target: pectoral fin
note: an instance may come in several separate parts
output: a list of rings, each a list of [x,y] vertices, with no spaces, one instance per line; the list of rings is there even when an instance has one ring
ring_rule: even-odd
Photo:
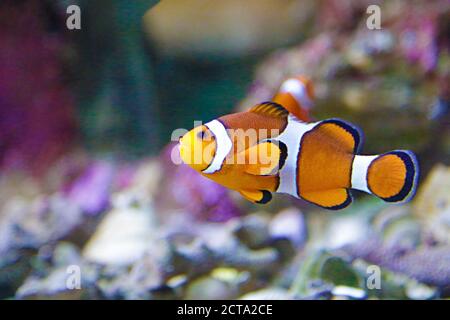
[[[310,192],[299,194],[303,199],[308,201],[319,206],[323,207],[327,209],[336,210],[342,209],[348,206],[352,202],[352,198],[350,193],[348,189],[342,188],[327,190],[314,192]]]
[[[272,198],[272,194],[269,191],[265,190],[239,190],[240,194],[245,198],[250,201],[255,203],[262,204],[268,203]]]
[[[272,175],[276,174],[283,165],[285,161],[287,155],[287,151],[286,146],[282,143],[276,143],[269,140],[258,144],[245,150],[245,172],[254,175]]]

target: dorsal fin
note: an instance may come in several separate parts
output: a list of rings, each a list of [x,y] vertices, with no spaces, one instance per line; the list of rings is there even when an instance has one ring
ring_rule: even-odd
[[[305,122],[311,122],[311,118],[307,109],[301,108],[295,99],[290,93],[285,92],[283,93],[277,93],[274,97],[273,99],[278,103],[284,107],[287,111],[293,115],[298,119]]]
[[[270,101],[266,102],[264,102],[253,107],[248,111],[250,112],[257,113],[263,115],[271,117],[283,118],[287,118],[289,114],[289,113],[284,107],[277,103]]]
[[[323,133],[326,134],[336,140],[336,143],[342,146],[345,151],[355,154],[359,153],[362,146],[363,138],[362,131],[357,127],[343,120],[336,118],[331,119],[323,120],[313,130],[319,130]]]

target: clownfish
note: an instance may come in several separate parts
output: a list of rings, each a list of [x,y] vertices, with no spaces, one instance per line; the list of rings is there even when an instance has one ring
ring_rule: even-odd
[[[419,168],[415,153],[405,150],[397,150],[378,155],[359,155],[363,142],[361,130],[354,125],[336,118],[315,122],[311,121],[309,114],[314,98],[314,89],[310,80],[304,77],[294,77],[283,82],[278,92],[271,101],[261,103],[244,112],[225,115],[193,129],[179,139],[179,150],[182,161],[206,177],[230,189],[238,191],[243,197],[255,203],[268,203],[272,198],[272,193],[286,193],[324,208],[335,210],[347,207],[352,201],[351,188],[372,194],[388,202],[406,202],[414,196],[417,184]]]

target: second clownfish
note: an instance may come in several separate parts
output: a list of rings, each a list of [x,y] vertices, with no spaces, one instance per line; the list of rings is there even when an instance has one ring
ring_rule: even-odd
[[[352,202],[351,189],[357,189],[374,195],[388,202],[405,202],[412,198],[416,189],[418,173],[418,165],[414,152],[403,150],[397,150],[378,155],[359,155],[362,145],[361,131],[353,125],[340,119],[331,119],[310,123],[309,113],[314,97],[314,91],[311,82],[303,77],[296,77],[285,81],[272,101],[259,104],[247,111],[223,116],[191,130],[180,139],[179,150],[183,161],[204,176],[226,187],[237,191],[245,198],[256,203],[266,203],[272,199],[272,193],[286,193],[322,207],[335,210],[344,208]]]

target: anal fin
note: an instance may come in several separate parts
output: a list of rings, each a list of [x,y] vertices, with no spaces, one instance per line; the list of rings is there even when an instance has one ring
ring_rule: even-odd
[[[302,193],[301,197],[305,200],[312,203],[327,209],[333,210],[337,210],[342,209],[346,207],[351,204],[352,200],[351,194],[348,189],[342,188],[333,189],[320,191]]]
[[[264,204],[269,202],[272,198],[272,194],[269,191],[265,190],[240,190],[239,192],[243,197],[252,202],[260,204]]]

